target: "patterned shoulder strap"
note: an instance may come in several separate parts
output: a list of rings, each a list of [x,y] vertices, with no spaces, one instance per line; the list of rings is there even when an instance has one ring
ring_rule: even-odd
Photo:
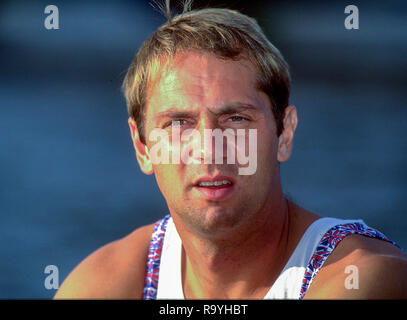
[[[162,219],[156,222],[150,243],[148,254],[145,280],[144,285],[143,300],[149,300],[156,299],[158,286],[159,274],[160,263],[162,250],[164,239],[165,232],[170,215],[167,215]]]
[[[396,243],[390,240],[382,233],[359,222],[354,223],[340,224],[328,230],[321,239],[314,253],[309,262],[304,275],[300,293],[300,298],[302,300],[309,286],[326,260],[340,241],[344,239],[347,235],[356,234],[363,235],[382,240],[384,240],[393,244],[400,248]]]

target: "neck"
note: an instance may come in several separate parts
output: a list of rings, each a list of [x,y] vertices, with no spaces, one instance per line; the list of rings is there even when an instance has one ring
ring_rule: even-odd
[[[183,259],[182,268],[184,292],[187,298],[213,298],[217,299],[262,298],[276,279],[287,260],[288,239],[290,224],[288,203],[281,193],[277,201],[267,204],[257,216],[223,239],[205,239],[178,227],[181,239],[189,239],[183,242]]]

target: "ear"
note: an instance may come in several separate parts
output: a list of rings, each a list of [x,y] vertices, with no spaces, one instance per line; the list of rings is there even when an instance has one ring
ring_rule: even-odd
[[[147,145],[144,144],[140,139],[139,133],[136,122],[131,116],[128,120],[129,125],[134,148],[135,148],[137,160],[141,169],[143,173],[149,175],[153,173],[152,162],[151,162],[149,154]]]
[[[278,145],[277,158],[279,162],[283,162],[287,161],[290,157],[293,145],[293,140],[295,131],[298,123],[297,114],[295,106],[290,105],[286,107],[283,122],[284,127],[282,132],[278,139],[279,139]]]

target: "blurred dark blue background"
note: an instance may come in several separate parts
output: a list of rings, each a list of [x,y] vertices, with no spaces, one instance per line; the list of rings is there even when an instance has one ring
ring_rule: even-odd
[[[80,261],[97,248],[165,215],[168,210],[152,176],[144,176],[139,170],[130,139],[125,102],[119,89],[127,68],[141,44],[165,19],[145,1],[2,1],[0,5],[0,267],[0,298],[51,298],[56,291],[44,288],[44,268],[48,265],[58,265],[60,283]],[[281,166],[284,192],[299,204],[322,215],[344,218],[361,218],[406,248],[407,168],[407,145],[405,135],[407,127],[407,5],[402,1],[251,1],[196,1],[198,6],[207,4],[234,8],[256,17],[272,41],[283,53],[291,66],[293,81],[291,102],[297,106],[300,117],[292,159]],[[350,3],[359,6],[360,30],[346,30],[344,8]],[[44,9],[49,3],[59,7],[59,30],[47,30],[44,26]]]

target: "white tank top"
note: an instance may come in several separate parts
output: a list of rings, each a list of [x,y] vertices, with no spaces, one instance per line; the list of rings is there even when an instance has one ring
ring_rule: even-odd
[[[323,263],[339,242],[346,236],[352,234],[360,234],[388,241],[394,243],[377,230],[369,227],[361,220],[344,220],[333,218],[320,218],[312,223],[307,229],[275,282],[270,284],[270,288],[263,299],[302,299],[307,289]],[[147,265],[146,283],[144,291],[144,299],[184,299],[182,284],[181,265],[182,242],[171,217],[167,216],[156,224],[151,243]]]

